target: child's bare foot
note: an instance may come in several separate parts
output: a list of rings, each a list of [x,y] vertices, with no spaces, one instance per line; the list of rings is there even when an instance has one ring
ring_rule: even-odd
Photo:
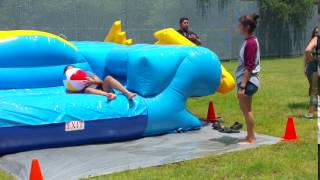
[[[110,101],[114,100],[117,96],[115,94],[111,93],[107,93],[106,96],[108,100],[109,101]]]
[[[131,100],[138,94],[130,92],[128,94],[127,92],[127,97],[130,101]]]

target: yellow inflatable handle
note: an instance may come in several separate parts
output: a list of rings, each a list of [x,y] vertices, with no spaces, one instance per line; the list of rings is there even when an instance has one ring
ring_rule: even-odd
[[[190,41],[175,30],[176,29],[170,28],[165,28],[167,29],[163,29],[154,33],[154,37],[158,40],[155,44],[169,44],[184,45],[195,46],[197,45]],[[222,74],[220,85],[217,91],[224,94],[229,92],[233,90],[235,87],[235,81],[231,74],[230,74],[221,64]]]
[[[109,31],[107,36],[105,37],[104,42],[112,42],[120,44],[131,45],[133,44],[133,40],[131,39],[127,39],[126,34],[126,32],[122,31],[122,24],[120,20],[116,21],[115,21]]]

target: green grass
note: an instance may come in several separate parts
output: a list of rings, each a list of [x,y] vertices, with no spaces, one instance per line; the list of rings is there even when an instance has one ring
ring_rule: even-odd
[[[302,58],[298,58],[266,60],[262,61],[262,67],[261,78],[262,86],[255,98],[253,107],[256,118],[256,132],[281,137],[283,136],[285,125],[289,115],[295,116],[295,121],[296,127],[300,140],[295,143],[289,142],[268,146],[262,146],[258,148],[236,152],[229,153],[217,156],[210,156],[203,158],[166,165],[154,167],[132,170],[114,174],[91,178],[94,179],[199,179],[305,179],[317,179],[317,129],[316,120],[308,121],[302,119],[301,115],[305,113],[308,105],[307,86],[307,81],[303,74]],[[210,100],[214,101],[216,113],[224,116],[224,125],[230,125],[236,121],[244,122],[243,118],[239,109],[235,92],[224,95],[218,94],[212,96],[193,99],[188,101],[188,106],[191,111],[199,117],[206,117],[208,104]],[[236,66],[236,62],[225,62],[224,66],[232,73]],[[0,179],[6,179],[8,176],[0,172]]]
[[[11,176],[0,170],[0,179],[3,180],[12,180],[15,179]]]

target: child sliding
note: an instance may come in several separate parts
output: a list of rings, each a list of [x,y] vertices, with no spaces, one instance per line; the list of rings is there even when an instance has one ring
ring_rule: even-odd
[[[111,76],[106,76],[103,81],[97,76],[84,71],[80,69],[78,71],[81,73],[75,73],[78,74],[84,78],[81,82],[83,85],[75,91],[68,89],[68,85],[67,87],[67,91],[69,92],[88,93],[106,96],[109,101],[113,100],[116,98],[116,94],[115,94],[113,89],[116,89],[123,93],[129,100],[132,100],[136,95],[136,94],[129,91],[119,82]],[[64,71],[64,75],[66,75],[69,71],[73,69],[73,71],[76,67],[72,65],[69,65],[65,67]],[[71,78],[69,81],[72,81],[72,75]]]

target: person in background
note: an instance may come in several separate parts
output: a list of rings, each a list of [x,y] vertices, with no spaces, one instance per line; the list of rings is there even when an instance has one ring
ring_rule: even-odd
[[[195,33],[191,31],[189,31],[189,19],[185,17],[181,17],[179,21],[180,25],[180,29],[176,31],[178,32],[189,40],[196,44],[196,45],[200,45],[202,44],[200,39],[198,35]]]
[[[243,44],[240,50],[239,64],[236,70],[237,94],[239,102],[240,108],[243,114],[246,121],[247,129],[247,134],[246,138],[240,141],[239,144],[254,144],[256,140],[254,130],[255,122],[252,110],[252,103],[253,95],[257,92],[260,85],[260,80],[259,76],[260,68],[260,52],[259,43],[257,38],[254,34],[254,31],[256,28],[259,15],[254,14],[252,15],[246,15],[242,16],[239,20],[239,29],[240,33],[245,39]]]
[[[317,26],[313,31],[311,37],[311,39],[307,46],[305,51],[304,62],[304,71],[309,83],[309,94],[310,98],[309,105],[309,109],[308,114],[304,115],[304,118],[308,119],[312,119],[316,117],[317,117],[317,113],[318,99],[320,88],[319,89],[320,84],[319,71],[320,49],[320,44],[319,33],[318,35],[319,30]]]

